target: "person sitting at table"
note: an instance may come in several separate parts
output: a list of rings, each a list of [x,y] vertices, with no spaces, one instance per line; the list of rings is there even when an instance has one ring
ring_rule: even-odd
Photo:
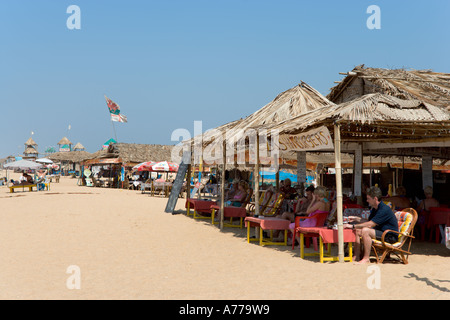
[[[312,195],[312,199],[307,209],[306,210],[306,214],[311,217],[318,213],[323,212],[330,212],[330,203],[327,198],[327,191],[325,187],[319,186],[314,191]],[[315,226],[317,222],[317,218],[309,218],[311,219],[306,219],[299,221],[299,227],[311,227]],[[294,222],[289,225],[290,232],[294,235],[295,222]]]
[[[429,211],[429,208],[434,207],[439,207],[440,205],[439,201],[434,198],[433,195],[433,188],[430,186],[425,186],[424,191],[425,199],[422,200],[417,207],[417,212],[428,211]]]
[[[382,199],[384,201],[391,202],[393,207],[393,209],[398,210],[411,207],[411,203],[409,199],[406,196],[406,191],[405,187],[401,186],[399,186],[396,190],[396,195],[391,197],[386,197]]]
[[[295,221],[295,217],[300,216],[306,216],[307,214],[307,210],[309,207],[313,199],[313,194],[315,189],[313,185],[312,185],[307,188],[306,188],[305,192],[306,196],[298,200],[295,212],[285,212],[279,215],[275,216],[275,218],[283,219],[288,220],[292,223],[296,222]],[[278,238],[280,234],[280,230],[275,230],[273,234],[274,238]],[[277,239],[277,241],[282,241],[282,239]],[[293,227],[291,231],[293,231]]]
[[[427,220],[429,212],[431,207],[439,207],[440,205],[439,201],[434,198],[433,195],[433,188],[430,186],[426,186],[424,189],[425,200],[424,198],[418,205],[417,208],[418,218],[417,222],[418,230],[420,230],[420,232],[424,232],[426,226],[428,222]]]
[[[398,232],[398,222],[394,212],[382,201],[382,191],[377,187],[371,187],[367,193],[367,201],[372,209],[368,220],[355,216],[349,216],[348,218],[349,222],[355,222],[358,224],[345,224],[343,228],[348,228],[356,230],[355,253],[354,260],[361,264],[369,263],[369,260],[372,243],[372,239],[381,240],[382,235],[386,230],[390,230]],[[388,232],[384,240],[389,243],[394,243],[398,241],[398,237],[397,234]],[[362,255],[361,249],[364,251]]]
[[[283,182],[280,187],[280,192],[283,193],[284,197],[284,199],[294,199],[297,193],[296,189],[291,186],[291,180],[288,178],[286,178]]]
[[[230,189],[226,195],[225,200],[226,201],[232,200],[237,192],[238,192],[239,188],[239,182],[241,182],[237,179],[234,179],[232,183]]]
[[[244,181],[240,181],[238,185],[238,189],[237,191],[234,195],[232,199],[228,200],[225,204],[227,206],[241,207],[243,203],[247,197],[247,191],[248,187],[246,182]]]
[[[284,212],[281,214],[276,216],[276,218],[284,219],[289,221],[294,222],[296,216],[302,216],[307,215],[307,210],[311,203],[313,199],[313,194],[315,189],[312,185],[305,189],[305,197],[302,198],[298,200],[295,212]]]

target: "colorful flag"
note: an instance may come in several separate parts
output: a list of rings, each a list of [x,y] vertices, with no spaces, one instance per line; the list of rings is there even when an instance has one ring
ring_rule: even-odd
[[[111,115],[111,120],[117,122],[122,122],[126,123],[127,121],[127,117],[124,115],[120,113],[120,109],[119,105],[118,105],[110,99],[105,96],[106,102]]]

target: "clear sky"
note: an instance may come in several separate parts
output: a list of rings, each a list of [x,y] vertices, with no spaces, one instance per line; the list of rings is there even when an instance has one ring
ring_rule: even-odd
[[[128,123],[114,123],[119,142],[155,144],[173,144],[170,133],[178,128],[184,128],[193,133],[194,120],[202,120],[204,130],[247,116],[272,101],[279,93],[305,81],[326,96],[334,83],[342,78],[338,73],[348,71],[361,64],[372,67],[426,69],[450,73],[450,0],[415,1],[350,0],[346,1],[258,0],[137,0],[122,1],[89,0],[0,0],[0,158],[21,153],[32,131],[40,152],[51,146],[55,146],[64,135],[74,143],[81,142],[90,153],[99,150],[103,143],[114,136],[104,95],[119,104],[122,113],[128,117]],[[377,5],[381,11],[381,29],[368,30],[366,22],[371,15],[365,12],[370,5]],[[66,21],[72,14],[66,12],[70,4],[80,7],[81,29],[68,29]]]

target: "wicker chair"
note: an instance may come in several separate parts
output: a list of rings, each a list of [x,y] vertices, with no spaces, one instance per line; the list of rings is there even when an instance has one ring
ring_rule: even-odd
[[[411,208],[407,208],[395,213],[398,221],[399,231],[387,230],[383,233],[381,240],[373,240],[372,245],[377,261],[377,263],[382,263],[386,257],[392,253],[399,257],[404,264],[408,264],[408,258],[411,253],[410,251],[412,239],[414,239],[413,232],[418,216],[417,211]],[[388,232],[398,233],[398,241],[392,244],[384,242],[384,238]]]

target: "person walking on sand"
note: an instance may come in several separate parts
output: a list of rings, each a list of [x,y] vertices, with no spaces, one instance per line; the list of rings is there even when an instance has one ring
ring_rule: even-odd
[[[355,254],[354,260],[361,264],[369,263],[370,251],[371,251],[372,239],[380,240],[384,231],[389,230],[398,232],[398,222],[393,211],[385,204],[381,201],[382,197],[381,190],[377,187],[371,187],[367,193],[367,200],[372,209],[368,220],[363,219],[360,217],[352,216],[348,217],[350,222],[357,222],[357,224],[345,224],[344,228],[356,229]],[[394,233],[390,232],[385,236],[385,241],[391,243],[397,242],[398,236]],[[361,244],[364,253],[362,259],[360,259],[361,249]]]

